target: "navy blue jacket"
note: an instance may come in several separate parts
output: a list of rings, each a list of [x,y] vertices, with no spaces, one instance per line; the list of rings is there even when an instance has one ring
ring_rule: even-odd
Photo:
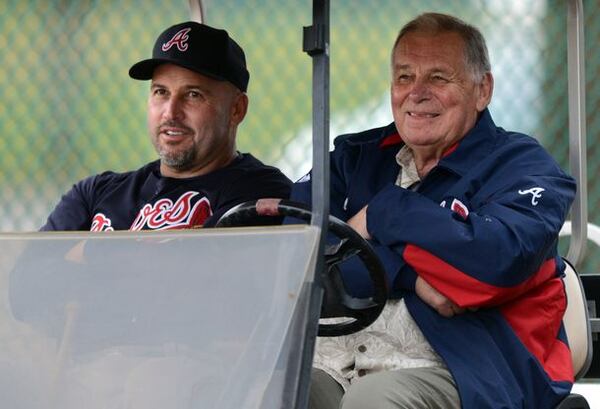
[[[395,156],[402,144],[394,125],[338,137],[331,155],[331,213],[346,221],[367,204],[367,229],[373,238],[372,243],[384,263],[392,288],[391,297],[404,297],[407,307],[429,342],[446,363],[457,384],[463,408],[552,408],[569,392],[573,381],[573,369],[562,321],[566,300],[562,278],[565,265],[557,253],[558,233],[569,211],[576,187],[573,179],[564,173],[553,159],[533,138],[496,127],[486,109],[472,130],[429,172],[414,192],[394,185],[399,169]],[[474,307],[478,310],[445,319],[414,293],[417,274],[460,307]],[[343,269],[344,280],[349,292],[363,297],[371,292],[371,286],[359,263],[349,262]],[[292,189],[292,199],[310,203],[310,178],[305,178]]]

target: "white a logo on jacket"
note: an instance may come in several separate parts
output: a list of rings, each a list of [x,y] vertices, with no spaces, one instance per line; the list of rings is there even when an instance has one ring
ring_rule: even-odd
[[[539,200],[542,196],[541,192],[545,191],[545,189],[540,187],[534,187],[529,189],[523,190],[519,190],[518,193],[522,195],[530,194],[532,195],[531,204],[535,207],[538,203],[538,198]]]

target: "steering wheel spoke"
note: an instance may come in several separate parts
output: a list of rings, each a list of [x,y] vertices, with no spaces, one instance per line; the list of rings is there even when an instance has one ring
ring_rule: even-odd
[[[360,250],[352,246],[348,239],[342,239],[336,244],[327,245],[324,252],[325,258],[325,262],[327,266],[340,263],[358,254]]]

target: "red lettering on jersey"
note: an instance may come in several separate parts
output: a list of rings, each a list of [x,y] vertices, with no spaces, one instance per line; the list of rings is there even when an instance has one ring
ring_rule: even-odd
[[[190,38],[187,34],[192,28],[184,28],[176,33],[170,40],[162,45],[162,51],[165,52],[172,48],[175,44],[180,52],[185,52],[188,48],[187,40]]]
[[[102,213],[98,213],[93,217],[90,232],[112,231],[115,229],[110,225],[112,224],[111,220]]]
[[[206,197],[203,197],[192,205],[192,199],[200,193],[193,191],[189,191],[180,196],[174,204],[171,199],[165,198],[159,200],[153,204],[147,204],[142,207],[131,226],[129,230],[138,231],[146,228],[155,230],[182,229],[198,227],[202,226],[208,217],[212,215],[210,203]]]

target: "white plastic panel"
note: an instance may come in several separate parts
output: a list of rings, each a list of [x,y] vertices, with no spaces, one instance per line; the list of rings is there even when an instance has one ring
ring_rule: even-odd
[[[275,408],[281,402],[284,384],[273,375],[284,377],[286,368],[274,368],[291,359],[279,355],[294,353],[283,347],[284,339],[303,337],[304,333],[288,334],[288,329],[302,327],[290,324],[304,284],[312,280],[318,230],[308,225],[264,229],[219,229],[165,233],[140,233],[78,234],[42,233],[23,235],[0,235],[0,392],[3,407],[20,408],[102,409]]]

